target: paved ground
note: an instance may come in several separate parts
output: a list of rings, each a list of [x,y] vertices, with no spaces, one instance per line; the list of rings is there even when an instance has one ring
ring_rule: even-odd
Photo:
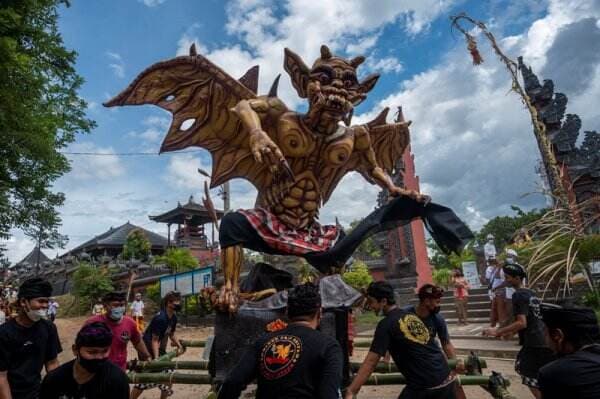
[[[511,393],[518,399],[529,399],[534,398],[527,389],[520,384],[520,380],[514,371],[513,360],[495,359],[486,359],[488,364],[485,374],[489,374],[493,370],[500,372],[511,381]],[[71,349],[75,335],[85,318],[75,318],[71,319],[57,319],[57,325],[64,350],[59,359],[61,364],[74,358]],[[478,339],[472,333],[469,339],[454,339],[456,345],[460,344],[480,348],[491,348],[495,350],[500,350],[517,347],[515,342],[505,342],[486,339]],[[357,397],[361,399],[392,399],[397,397],[400,391],[400,386],[373,386],[364,388]],[[171,398],[175,399],[202,398],[208,393],[208,386],[181,385],[176,387],[175,393]],[[212,333],[212,328],[184,328],[179,329],[179,333],[182,338],[199,339],[204,339]],[[492,397],[479,387],[464,387],[468,399],[486,399]],[[203,348],[191,348],[178,359],[183,360],[200,360]],[[154,389],[144,393],[140,398],[147,399],[158,399],[160,395],[158,390]],[[451,334],[467,335],[469,327],[457,326],[451,328]],[[362,361],[366,351],[357,351],[352,359],[354,361]],[[130,358],[135,358],[135,352],[130,350]],[[481,327],[474,325],[470,327],[474,331]]]

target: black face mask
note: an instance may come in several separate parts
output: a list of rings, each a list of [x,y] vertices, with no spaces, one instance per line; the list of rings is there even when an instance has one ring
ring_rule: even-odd
[[[174,311],[178,312],[181,311],[182,307],[182,305],[180,304],[175,304],[173,307]]]
[[[434,308],[431,312],[434,314],[436,314],[440,312],[441,308],[441,306],[438,306]]]
[[[89,359],[83,358],[80,354],[78,358],[78,359],[81,366],[89,372],[94,374],[101,370],[107,362],[108,358],[96,359]]]

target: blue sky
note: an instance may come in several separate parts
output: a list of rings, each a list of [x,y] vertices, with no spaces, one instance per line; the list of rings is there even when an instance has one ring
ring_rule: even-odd
[[[422,191],[432,195],[435,201],[450,206],[475,229],[494,216],[510,213],[512,203],[527,208],[544,206],[545,200],[541,194],[525,195],[539,190],[539,178],[534,171],[539,158],[527,116],[515,95],[507,93],[510,87],[508,75],[480,36],[484,65],[473,68],[462,37],[450,29],[449,16],[464,11],[489,25],[510,57],[522,55],[541,77],[555,79],[555,87],[569,96],[569,110],[582,116],[585,130],[600,130],[600,113],[594,103],[600,93],[600,22],[600,1],[558,0],[535,1],[395,0],[378,1],[358,0],[320,2],[295,0],[277,1],[238,0],[225,2],[213,0],[90,0],[74,2],[70,8],[60,8],[60,28],[66,47],[78,51],[77,71],[86,80],[79,94],[89,103],[88,115],[99,125],[90,135],[80,135],[67,151],[108,154],[101,156],[71,156],[73,170],[55,184],[68,198],[61,212],[63,220],[62,232],[70,237],[68,249],[126,220],[165,235],[166,227],[150,222],[147,215],[165,211],[194,194],[198,199],[203,179],[196,171],[197,167],[210,168],[209,155],[202,151],[150,156],[120,156],[114,154],[136,152],[156,152],[168,127],[171,115],[153,106],[106,109],[100,104],[126,87],[146,66],[184,53],[194,41],[199,51],[236,78],[256,63],[261,66],[260,92],[265,93],[277,73],[283,73],[280,94],[288,106],[302,111],[304,106],[295,94],[282,67],[283,49],[287,45],[311,64],[324,42],[336,53],[347,56],[362,54],[368,58],[359,71],[361,75],[377,71],[382,76],[368,99],[355,111],[355,124],[369,120],[385,106],[403,105],[406,118],[412,120],[412,146]],[[366,215],[373,208],[378,190],[356,175],[347,176],[322,211],[321,222],[330,224],[337,215],[344,224]],[[252,206],[256,192],[247,182],[234,181],[232,201],[233,208]],[[18,261],[33,245],[16,230],[7,245],[11,261]],[[574,46],[580,47],[566,64],[559,61],[561,54]],[[586,73],[578,77],[569,76],[569,65],[575,64]]]

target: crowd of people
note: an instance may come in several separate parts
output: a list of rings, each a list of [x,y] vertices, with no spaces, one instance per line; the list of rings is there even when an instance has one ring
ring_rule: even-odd
[[[143,390],[153,388],[153,385],[136,385],[131,393],[126,373],[128,343],[133,345],[140,360],[154,359],[165,353],[168,340],[182,352],[183,348],[175,334],[176,313],[181,307],[181,298],[178,292],[170,292],[163,299],[160,312],[154,316],[143,333],[139,330],[140,324],[126,314],[126,294],[122,292],[109,292],[101,299],[103,311],[86,320],[76,337],[71,349],[74,357],[72,361],[59,366],[58,355],[63,350],[54,321],[59,307],[52,297],[52,285],[42,278],[31,278],[21,284],[11,305],[15,310],[0,327],[0,399],[116,399],[137,398]],[[172,394],[171,387],[161,385],[161,398]],[[42,369],[47,372],[42,381]],[[131,310],[134,315],[138,305]],[[136,301],[141,301],[141,297],[136,297]]]
[[[354,399],[384,356],[389,355],[407,381],[398,398],[461,399],[466,397],[456,376],[466,369],[460,360],[452,371],[447,360],[457,358],[445,320],[439,313],[443,290],[428,283],[419,288],[417,305],[401,307],[397,304],[392,286],[386,282],[373,282],[366,291],[367,307],[383,317],[378,323],[367,355],[349,386],[343,391],[343,352],[337,340],[318,330],[322,316],[321,299],[318,286],[308,283],[294,287],[289,293],[287,310],[288,324],[261,337],[243,353],[239,362],[227,376],[218,393],[220,399],[238,398],[245,387],[253,381],[257,383],[256,397],[260,399],[293,398]],[[168,339],[180,351],[185,350],[176,335],[177,312],[181,310],[181,296],[176,292],[170,292],[163,299],[160,312],[152,318],[142,334],[139,322],[126,315],[126,293],[108,292],[102,299],[103,312],[88,319],[79,331],[71,348],[74,359],[59,366],[58,355],[63,350],[56,327],[49,317],[52,294],[52,286],[41,278],[31,278],[19,287],[16,297],[16,314],[0,326],[0,399],[63,399],[138,398],[145,389],[159,388],[163,399],[174,393],[170,384],[136,384],[131,392],[125,370],[127,362],[127,347],[131,342],[141,360],[155,359],[165,353]],[[506,284],[513,289],[512,300],[514,319],[510,324],[485,329],[485,335],[496,337],[518,334],[522,348],[518,355],[515,368],[536,398],[549,399],[569,397],[587,399],[600,398],[600,330],[597,317],[591,309],[543,305],[533,290],[524,287],[525,269],[516,263],[506,263],[502,270]],[[139,311],[139,304],[130,306],[133,316]],[[455,288],[468,288],[458,283]],[[46,372],[45,377],[40,376],[43,368]]]

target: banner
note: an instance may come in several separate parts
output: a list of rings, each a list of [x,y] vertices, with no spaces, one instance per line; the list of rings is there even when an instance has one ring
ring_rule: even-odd
[[[160,289],[161,297],[163,297],[170,291],[178,291],[183,296],[199,294],[202,289],[213,285],[213,266],[203,268],[164,277],[160,278]]]
[[[462,267],[464,276],[467,281],[472,289],[481,287],[481,283],[479,275],[477,268],[476,262],[472,261],[467,262],[462,262]]]

